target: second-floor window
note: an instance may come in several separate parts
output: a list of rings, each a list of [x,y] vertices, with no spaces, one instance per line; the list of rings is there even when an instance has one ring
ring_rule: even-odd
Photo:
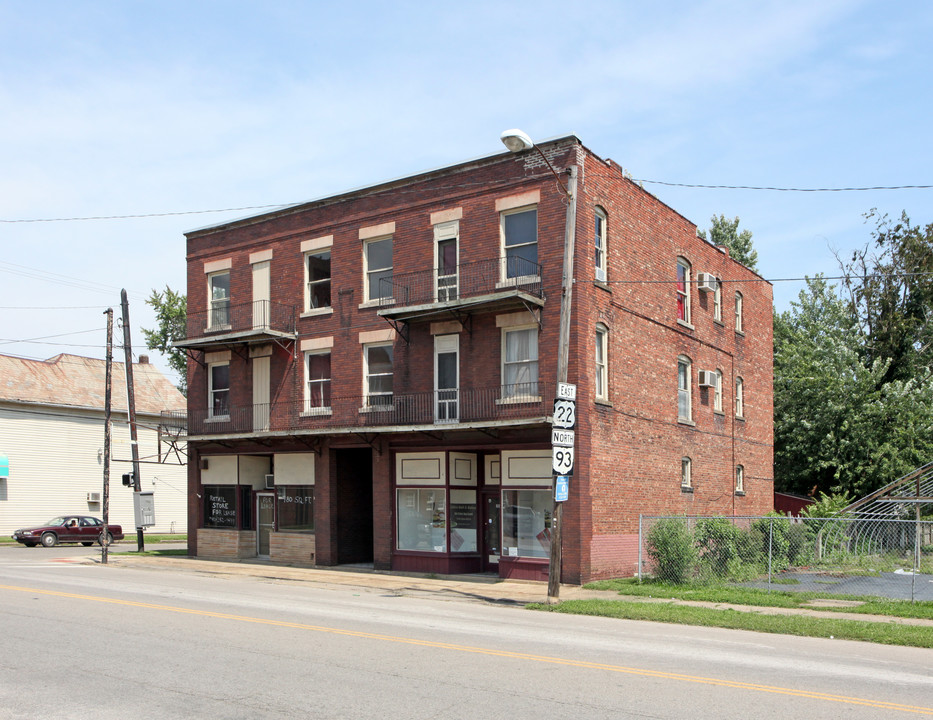
[[[736,377],[735,382],[735,418],[744,418],[744,382],[742,377]]]
[[[690,304],[691,294],[691,267],[689,262],[682,258],[678,258],[677,265],[677,318],[684,323],[691,324],[691,308]]]
[[[307,280],[306,311],[331,307],[331,251],[328,249],[306,254],[306,276]]]
[[[208,275],[209,309],[208,318],[208,328],[219,328],[229,326],[230,322],[230,272],[220,272]]]
[[[601,208],[597,208],[595,212],[594,237],[595,247],[595,279],[599,281],[607,281],[607,249],[606,245],[607,233],[607,217],[605,213]]]
[[[601,323],[597,325],[596,332],[595,380],[594,381],[596,398],[600,400],[608,400],[609,395],[608,388],[608,328]]]
[[[392,405],[393,399],[393,345],[389,343],[374,344],[364,345],[364,364],[366,407],[387,407]]]
[[[538,396],[538,327],[534,326],[522,328],[503,328],[502,343],[502,399]]]
[[[713,317],[715,322],[722,322],[722,282],[717,278],[714,292],[713,293]]]
[[[501,216],[501,228],[503,248],[503,255],[505,264],[503,279],[538,276],[537,217],[537,208],[527,208],[508,212],[503,212]]]
[[[718,412],[722,412],[722,372],[718,368],[714,373],[713,402],[714,411]]]
[[[229,402],[230,384],[230,372],[229,363],[213,363],[208,366],[208,379],[209,383],[208,392],[208,413],[210,418],[227,418],[230,414]]]
[[[306,390],[305,395],[305,412],[312,413],[325,413],[330,410],[331,400],[331,352],[308,352],[305,356]]]
[[[678,358],[678,420],[688,422],[692,422],[692,401],[691,378],[691,362],[689,358],[682,356]]]
[[[365,241],[363,246],[365,279],[365,300],[368,301],[392,297],[392,290],[391,283],[393,267],[393,237],[383,238]]]

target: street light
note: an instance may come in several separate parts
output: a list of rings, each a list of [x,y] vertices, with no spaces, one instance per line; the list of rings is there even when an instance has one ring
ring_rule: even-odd
[[[536,149],[558,181],[568,200],[565,225],[563,271],[559,326],[557,383],[567,383],[569,358],[571,306],[573,283],[573,264],[575,241],[577,166],[572,164],[568,169],[569,181],[566,185],[551,163],[541,150],[526,133],[517,129],[505,130],[499,137],[510,152],[518,153],[532,148]],[[563,502],[556,501],[552,521],[548,589],[548,602],[557,602],[559,598],[559,588],[561,572],[562,516]],[[556,498],[556,474],[554,480],[554,489]]]
[[[513,153],[517,153],[534,148],[540,155],[545,162],[547,166],[554,175],[568,199],[573,200],[573,194],[561,178],[551,163],[541,150],[531,139],[526,133],[519,129],[512,129],[501,132],[500,139],[509,151]]]

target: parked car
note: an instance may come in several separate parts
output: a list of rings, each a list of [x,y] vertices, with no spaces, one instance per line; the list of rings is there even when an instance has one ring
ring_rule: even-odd
[[[103,533],[103,522],[95,517],[75,515],[66,515],[53,518],[44,525],[31,528],[18,529],[12,534],[12,538],[28,547],[33,547],[40,543],[46,547],[52,547],[59,543],[80,543],[85,546],[90,546],[95,542],[102,544],[105,540]],[[109,524],[106,541],[109,546],[113,541],[124,539],[121,525]]]

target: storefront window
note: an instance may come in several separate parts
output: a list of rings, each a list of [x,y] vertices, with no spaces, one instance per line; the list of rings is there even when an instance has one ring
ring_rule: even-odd
[[[428,552],[447,552],[446,534],[447,518],[445,490],[436,488],[409,488],[397,490],[397,549]]]
[[[236,498],[237,485],[204,485],[203,490],[203,497],[204,519],[203,528],[235,528],[237,523]]]
[[[301,486],[276,486],[277,501],[276,510],[279,531],[304,532],[314,532],[314,486],[303,485]]]
[[[503,492],[502,517],[503,555],[513,557],[549,557],[550,549],[550,532],[553,507],[552,494],[550,490],[509,490]]]
[[[450,489],[450,544],[452,552],[476,552],[478,548],[477,543],[477,515],[476,490]]]

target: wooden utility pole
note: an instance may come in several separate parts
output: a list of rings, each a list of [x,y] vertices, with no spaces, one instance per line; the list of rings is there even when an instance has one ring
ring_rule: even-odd
[[[112,399],[112,391],[113,309],[109,308],[104,312],[107,316],[107,338],[105,382],[105,427],[103,469],[102,512],[103,528],[101,536],[101,554],[102,564],[107,564],[108,560],[109,543],[107,541],[109,530],[109,484],[111,453]]]
[[[572,305],[573,276],[575,244],[577,166],[572,165],[569,170],[570,175],[566,191],[568,202],[566,214],[563,268],[563,281],[560,310],[559,327],[557,383],[566,383],[568,377],[571,309]],[[548,603],[555,603],[559,601],[562,554],[562,514],[563,502],[556,502],[552,519],[548,586]],[[553,489],[556,495],[557,476],[555,475]]]
[[[127,394],[128,414],[133,470],[133,483],[134,493],[139,493],[141,488],[140,468],[136,421],[132,350],[128,302],[126,290],[121,291],[121,299]],[[137,538],[138,552],[142,552],[144,548],[143,527],[137,527]]]

